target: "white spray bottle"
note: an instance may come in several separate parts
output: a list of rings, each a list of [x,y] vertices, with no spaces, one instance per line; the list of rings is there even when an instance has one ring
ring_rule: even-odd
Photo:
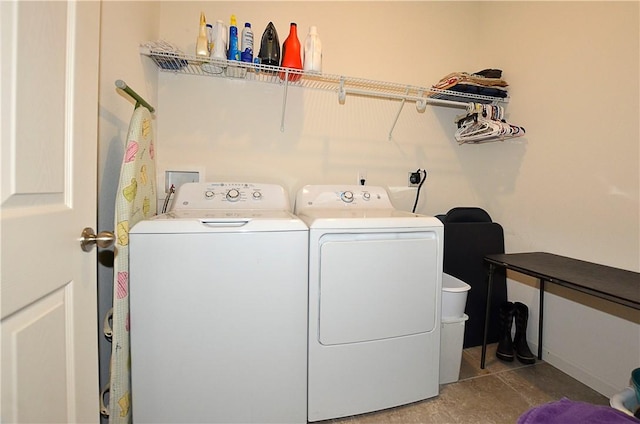
[[[303,69],[305,72],[322,73],[322,48],[321,41],[318,35],[316,26],[311,26],[308,34],[305,40],[304,51]]]

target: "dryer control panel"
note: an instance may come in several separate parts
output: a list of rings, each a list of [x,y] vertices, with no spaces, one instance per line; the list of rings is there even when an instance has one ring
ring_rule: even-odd
[[[375,186],[347,185],[309,185],[304,187],[298,192],[296,200],[296,206],[297,210],[308,209],[331,209],[335,208],[376,209],[394,209],[387,192],[383,187]]]
[[[181,185],[176,194],[173,204],[172,210],[195,209],[257,209],[280,210],[290,210],[289,198],[283,187],[276,184],[243,183],[229,182],[205,182],[203,183],[188,183]]]

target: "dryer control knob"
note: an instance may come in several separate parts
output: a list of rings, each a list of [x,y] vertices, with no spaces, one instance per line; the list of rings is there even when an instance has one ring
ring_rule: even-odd
[[[240,196],[240,192],[236,189],[231,189],[227,192],[226,197],[229,201],[235,201],[239,200]]]
[[[254,199],[258,200],[262,198],[262,193],[258,191],[254,191],[252,195]]]
[[[365,200],[369,201],[371,196],[369,192],[363,192],[362,196],[364,200]]]
[[[347,203],[349,203],[353,202],[354,198],[354,196],[352,192],[350,191],[346,191],[341,194],[341,200]]]
[[[214,192],[212,191],[206,191],[205,193],[205,197],[207,198],[211,198],[214,197]]]

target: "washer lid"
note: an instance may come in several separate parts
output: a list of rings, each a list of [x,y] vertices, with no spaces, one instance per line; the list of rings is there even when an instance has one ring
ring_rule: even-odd
[[[138,222],[131,230],[131,234],[178,233],[241,232],[292,231],[304,231],[308,230],[304,222],[288,211],[270,210],[207,210],[190,209],[186,210],[177,210]]]

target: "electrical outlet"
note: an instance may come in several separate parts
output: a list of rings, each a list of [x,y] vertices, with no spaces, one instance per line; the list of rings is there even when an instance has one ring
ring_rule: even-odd
[[[408,174],[408,187],[418,187],[422,179],[422,175],[420,171],[409,171]]]
[[[360,170],[358,173],[357,185],[364,185],[366,184],[367,176],[367,171],[365,170]]]
[[[173,185],[176,191],[183,183],[195,182],[199,182],[199,171],[165,171],[165,193],[168,193],[171,186]]]

